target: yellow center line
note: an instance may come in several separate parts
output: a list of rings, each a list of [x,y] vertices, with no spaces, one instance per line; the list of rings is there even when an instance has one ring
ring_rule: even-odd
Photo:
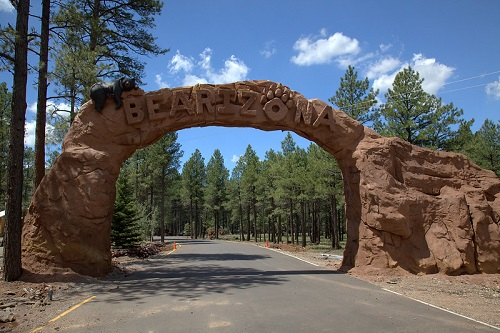
[[[69,309],[52,319],[48,321],[50,322],[48,323],[56,321],[69,313],[73,311],[82,305],[90,301],[97,296],[92,296],[87,299]],[[178,244],[176,244],[176,248],[165,254],[167,256],[174,252],[179,248],[182,247]],[[39,331],[43,329],[44,327],[45,326],[41,326],[31,331],[30,333],[34,333]]]
[[[48,321],[49,323],[52,322],[53,322],[61,318],[69,313],[73,311],[82,305],[90,301],[97,296],[92,296],[87,299],[74,306],[67,310],[62,313],[54,318]],[[44,328],[44,326],[41,326],[31,331],[30,333],[38,332]]]
[[[92,296],[87,299],[69,309],[62,313],[56,317],[50,320],[49,321],[49,322],[53,322],[59,319],[69,313],[76,309],[82,305],[90,301],[97,296]]]

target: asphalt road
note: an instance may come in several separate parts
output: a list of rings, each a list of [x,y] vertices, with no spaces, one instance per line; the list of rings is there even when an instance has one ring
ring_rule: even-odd
[[[334,272],[271,250],[248,244],[213,241],[178,239],[179,248],[171,254],[150,259],[143,269],[113,282],[113,286],[43,329],[48,332],[274,332],[478,332],[499,332],[497,330],[473,321],[392,293],[346,275]]]

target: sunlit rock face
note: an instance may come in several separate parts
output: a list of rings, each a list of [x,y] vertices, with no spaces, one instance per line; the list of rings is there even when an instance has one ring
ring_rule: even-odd
[[[41,275],[70,271],[85,275],[102,276],[111,271],[110,231],[115,195],[115,185],[121,164],[137,150],[154,142],[169,132],[199,126],[251,127],[263,130],[290,130],[318,144],[336,158],[342,171],[345,197],[348,235],[343,264],[344,268],[367,266],[378,268],[400,268],[412,272],[457,274],[482,272],[500,273],[500,181],[492,172],[481,169],[462,155],[435,151],[414,146],[400,139],[383,137],[320,100],[308,100],[298,93],[281,84],[268,81],[246,81],[220,85],[201,85],[160,90],[144,93],[141,89],[122,93],[123,105],[118,109],[109,97],[101,113],[97,112],[92,101],[83,105],[63,143],[63,151],[36,191],[23,225],[23,268],[28,272]]]

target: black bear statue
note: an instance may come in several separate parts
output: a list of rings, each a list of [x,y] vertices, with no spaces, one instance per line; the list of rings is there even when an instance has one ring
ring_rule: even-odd
[[[106,102],[108,96],[114,97],[116,109],[120,108],[122,105],[121,93],[124,91],[130,91],[133,89],[138,89],[138,85],[136,84],[135,79],[125,78],[121,78],[111,82],[103,82],[97,83],[92,86],[90,90],[90,96],[94,102],[95,108],[97,111],[101,112]]]

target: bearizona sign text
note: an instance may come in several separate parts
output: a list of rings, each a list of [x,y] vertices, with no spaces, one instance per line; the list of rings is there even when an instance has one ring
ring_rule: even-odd
[[[344,268],[368,265],[377,268],[400,268],[412,272],[457,274],[482,272],[500,273],[500,181],[492,172],[481,169],[462,155],[431,150],[413,146],[400,139],[383,137],[320,100],[310,100],[281,84],[268,81],[247,81],[220,85],[201,85],[148,92],[137,90],[122,93],[123,107],[116,109],[110,98],[100,114],[91,101],[83,105],[63,143],[63,151],[34,194],[23,228],[23,268],[31,274],[51,274],[70,271],[100,277],[111,270],[110,231],[115,195],[115,185],[122,163],[138,149],[153,143],[167,133],[197,126],[251,127],[263,130],[290,130],[318,144],[336,158],[342,172],[347,218],[347,241],[343,262]]]

